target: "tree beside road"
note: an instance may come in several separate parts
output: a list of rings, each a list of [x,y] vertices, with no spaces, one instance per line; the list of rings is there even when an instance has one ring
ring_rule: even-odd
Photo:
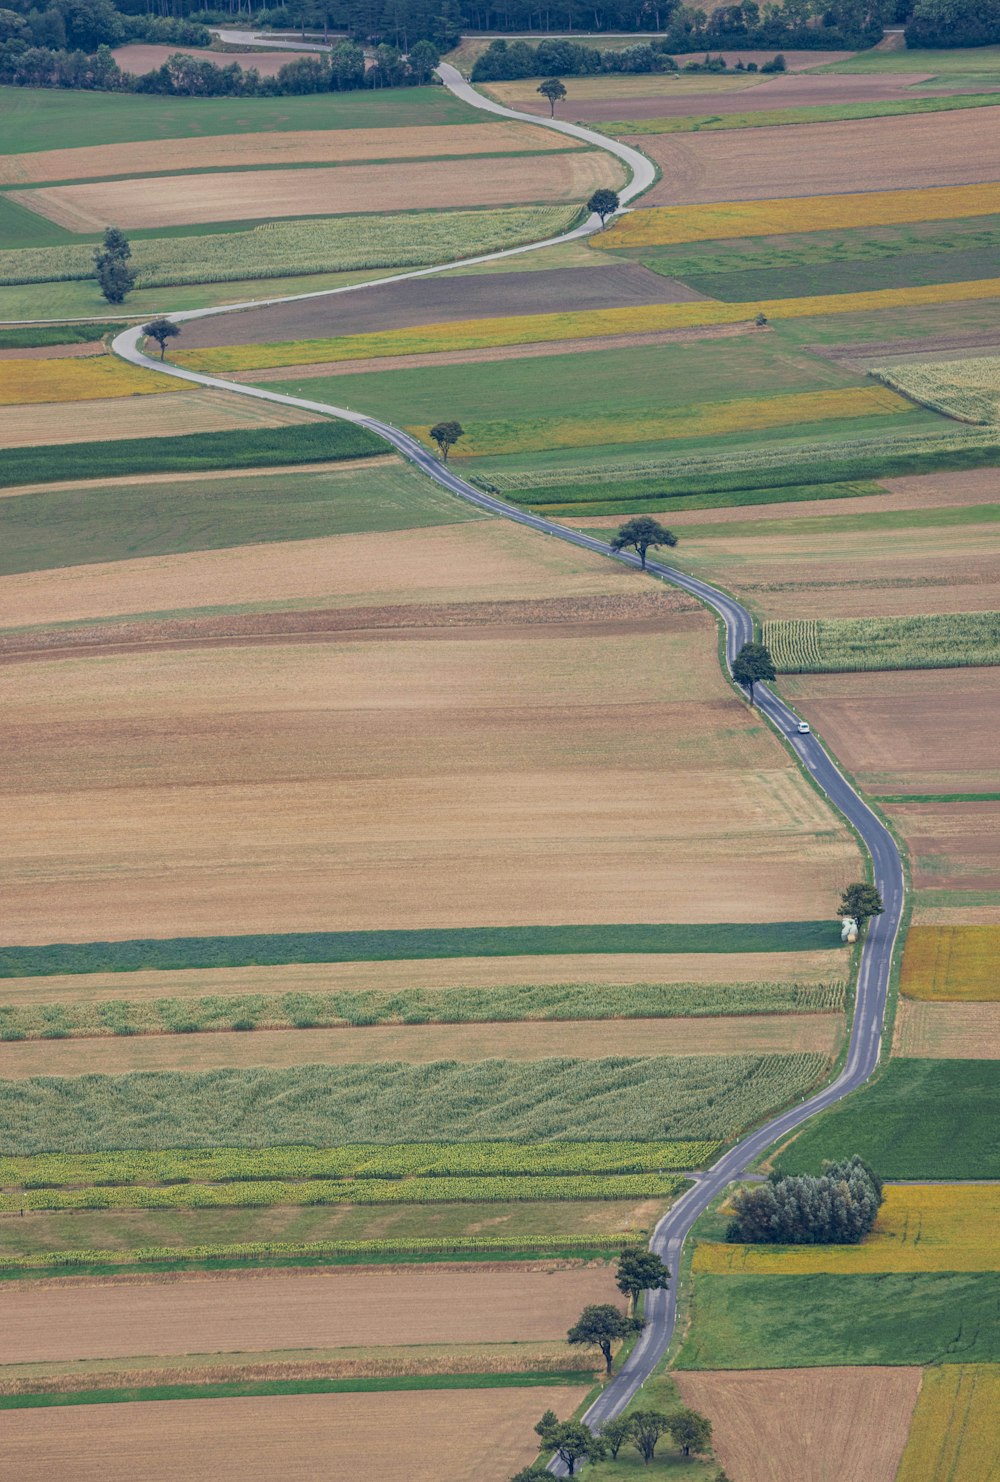
[[[610,542],[611,549],[618,551],[628,548],[635,549],[640,558],[642,570],[646,569],[647,552],[649,548],[662,546],[673,547],[677,545],[678,539],[672,532],[650,516],[636,516],[624,523]]]
[[[749,691],[750,704],[754,703],[754,687],[756,683],[776,680],[776,673],[770,651],[765,644],[754,642],[746,642],[742,647],[733,662],[732,673],[734,680]]]

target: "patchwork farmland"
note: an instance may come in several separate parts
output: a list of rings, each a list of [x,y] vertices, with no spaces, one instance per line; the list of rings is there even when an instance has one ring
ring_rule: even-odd
[[[0,928],[0,1274],[7,1296],[0,1392],[18,1476],[84,1475],[183,1476],[314,1475],[315,1462],[397,1481],[503,1482],[535,1459],[543,1410],[566,1422],[611,1399],[633,1337],[620,1325],[609,1353],[565,1340],[585,1306],[627,1311],[614,1262],[690,1206],[704,1209],[670,1281],[680,1304],[676,1336],[627,1412],[696,1410],[713,1423],[687,1454],[668,1425],[648,1472],[696,1481],[845,1478],[985,1482],[996,1352],[997,1019],[991,957],[1000,906],[995,747],[997,431],[997,48],[863,51],[786,47],[787,73],[735,71],[774,53],[724,48],[726,70],[568,76],[556,120],[600,123],[603,133],[553,132],[534,76],[482,88],[528,117],[491,116],[455,84],[220,98],[0,85],[0,690],[5,720],[3,918]],[[725,1239],[734,1187],[710,1199],[707,1172],[732,1143],[831,1083],[872,989],[840,934],[839,896],[867,873],[867,852],[815,781],[820,741],[780,735],[723,670],[714,617],[694,596],[555,536],[561,525],[608,540],[633,515],[654,515],[680,538],[669,562],[744,602],[779,671],[774,690],[807,722],[894,831],[907,871],[900,954],[874,1079],[754,1161],[755,1171],[804,1176],[858,1152],[888,1184],[874,1228],[858,1244],[758,1245]],[[448,466],[477,488],[556,522],[539,531],[462,500],[373,432],[322,409],[380,417],[437,454],[436,423],[460,423]],[[380,279],[559,237],[587,220],[587,198],[628,178],[607,137],[643,150],[661,177],[600,233],[390,284]],[[116,331],[166,313],[239,304],[242,312],[182,321],[166,360],[223,384],[176,380],[110,349]],[[125,229],[136,279],[118,306],[101,297],[92,260],[105,226]],[[595,1482],[625,1482],[643,1462],[632,1431],[620,1450],[587,1463]],[[179,48],[140,39],[120,51],[127,65],[158,65]],[[267,48],[225,55],[274,79],[290,54]],[[663,1309],[648,1292],[637,1304],[658,1341]],[[467,69],[486,43],[467,37],[450,60]]]

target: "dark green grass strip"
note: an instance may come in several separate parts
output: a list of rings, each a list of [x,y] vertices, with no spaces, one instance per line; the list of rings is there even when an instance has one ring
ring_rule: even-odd
[[[440,958],[625,953],[728,953],[804,951],[828,948],[840,941],[835,921],[801,921],[769,923],[586,925],[308,933],[151,939],[0,948],[0,978],[100,972],[281,965],[300,962],[386,961]]]
[[[991,792],[924,793],[904,794],[872,794],[882,803],[895,804],[918,803],[953,803],[976,802],[1000,802],[1000,792]]]
[[[520,1373],[471,1373],[381,1376],[331,1379],[293,1379],[281,1381],[195,1383],[38,1394],[0,1395],[0,1410],[17,1410],[167,1400],[187,1400],[284,1395],[535,1387],[549,1385],[578,1385],[588,1383],[590,1376],[579,1371],[529,1372]]]
[[[82,324],[46,325],[0,329],[0,349],[17,349],[85,343],[99,340],[107,333],[120,332],[123,327],[123,321],[113,322],[94,321]]]
[[[367,457],[387,452],[387,444],[365,429],[331,419],[302,425],[94,443],[61,444],[0,451],[0,487],[124,476],[139,476],[145,473],[250,468]]]

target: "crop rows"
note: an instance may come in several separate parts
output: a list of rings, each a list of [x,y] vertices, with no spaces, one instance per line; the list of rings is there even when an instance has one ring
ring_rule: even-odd
[[[326,1259],[372,1259],[414,1256],[468,1256],[471,1260],[506,1254],[568,1255],[580,1250],[613,1252],[621,1248],[623,1235],[587,1234],[583,1236],[464,1236],[436,1238],[344,1240],[317,1242],[278,1241],[170,1247],[161,1246],[126,1249],[81,1248],[22,1255],[0,1252],[0,1269],[28,1271],[67,1266],[126,1265],[191,1262],[264,1261],[277,1258]]]
[[[603,250],[710,240],[888,225],[994,214],[996,210],[996,185],[982,184],[929,190],[916,189],[656,208],[626,214],[600,239]]]
[[[296,1182],[277,1180],[159,1186],[97,1187],[65,1189],[28,1189],[0,1194],[0,1212],[16,1212],[20,1210],[261,1208],[281,1205],[320,1206],[348,1203],[355,1205],[446,1203],[494,1203],[518,1201],[544,1201],[641,1199],[670,1196],[684,1186],[684,1176],[673,1174],[498,1177],[319,1180]]]
[[[980,425],[996,424],[1000,419],[1000,361],[995,357],[979,357],[947,362],[914,362],[895,367],[870,369],[870,374],[892,388],[897,389],[912,399],[957,420]]]
[[[1000,1411],[1000,1365],[947,1363],[926,1370],[896,1482],[986,1482],[997,1473],[996,1417]]]
[[[770,621],[763,623],[763,642],[769,647],[777,669],[782,673],[849,672],[894,669],[924,669],[999,664],[1000,660],[1000,613],[982,612],[939,615],[845,619],[797,619]]]
[[[395,1145],[364,1144],[329,1148],[300,1146],[253,1149],[170,1150],[159,1152],[117,1152],[83,1155],[45,1154],[32,1158],[0,1158],[0,1186],[7,1188],[52,1188],[73,1185],[103,1186],[282,1179],[389,1179],[513,1175],[626,1174],[696,1169],[712,1159],[722,1146],[719,1142],[687,1142],[425,1143]]]
[[[34,1003],[0,1006],[0,1041],[292,1028],[361,1027],[373,1025],[724,1016],[756,1014],[836,1012],[844,1008],[845,984],[836,982],[813,985],[754,982],[719,985],[691,984],[606,986],[602,984],[512,985],[508,987],[402,990],[397,992],[350,990],[322,993],[239,994],[188,999],[100,1000],[87,1003]]]
[[[725,1140],[772,1109],[805,1094],[828,1069],[828,1057],[813,1053],[767,1055],[620,1057],[600,1059],[556,1058],[534,1062],[499,1060],[413,1064],[396,1062],[161,1073],[135,1072],[120,1076],[38,1077],[0,1083],[0,1115],[8,1155],[188,1147],[244,1147],[419,1142],[452,1139],[460,1127],[463,1141],[602,1141],[622,1139]]]
[[[483,211],[448,211],[266,223],[246,231],[187,237],[164,237],[132,241],[132,264],[137,270],[137,287],[146,288],[336,271],[421,266],[498,250],[561,233],[571,225],[578,208],[564,206],[515,208]],[[9,285],[93,278],[92,246],[69,246],[0,251],[0,284]]]

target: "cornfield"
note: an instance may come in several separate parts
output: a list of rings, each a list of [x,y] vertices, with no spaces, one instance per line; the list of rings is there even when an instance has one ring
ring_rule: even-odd
[[[336,1143],[432,1141],[462,1134],[460,1141],[599,1141],[620,1139],[725,1140],[772,1109],[807,1092],[828,1069],[828,1058],[815,1052],[797,1054],[542,1060],[535,1062],[491,1060],[468,1063],[440,1061],[416,1065],[396,1062],[184,1073],[135,1072],[121,1076],[40,1077],[0,1083],[0,1119],[9,1155],[211,1146],[246,1147],[304,1144],[327,1147]]]
[[[137,1153],[125,1152],[86,1155],[44,1154],[34,1158],[0,1158],[0,1184],[3,1188],[46,1189],[70,1186],[123,1186],[139,1184],[286,1180],[438,1178],[591,1174],[629,1174],[696,1169],[711,1160],[721,1147],[719,1142],[595,1142],[535,1144],[509,1143],[417,1143],[397,1145],[358,1144],[331,1148],[300,1146],[247,1150],[228,1148]]]
[[[911,399],[957,420],[979,425],[990,425],[1000,423],[1000,356],[937,362],[916,362],[890,367],[872,368],[869,373],[891,388],[899,390]]]
[[[629,248],[697,241],[887,225],[995,214],[997,199],[994,183],[945,188],[903,190],[658,208],[632,212],[618,219],[601,237],[601,249]]]
[[[535,207],[476,211],[444,211],[383,216],[369,215],[268,223],[246,231],[187,237],[164,237],[132,241],[133,261],[139,288],[284,277],[325,272],[421,266],[503,249],[563,232],[573,223],[577,207]],[[87,245],[0,251],[0,285],[92,279],[94,275],[93,248]]]
[[[997,1475],[997,1445],[996,1422],[1000,1409],[1000,1366],[981,1364],[946,1364],[926,1369],[896,1482],[995,1482]]]
[[[852,619],[797,619],[768,621],[763,624],[763,643],[770,649],[776,668],[783,673],[853,672],[895,669],[927,669],[1000,664],[1000,613],[985,612],[919,616]]]

